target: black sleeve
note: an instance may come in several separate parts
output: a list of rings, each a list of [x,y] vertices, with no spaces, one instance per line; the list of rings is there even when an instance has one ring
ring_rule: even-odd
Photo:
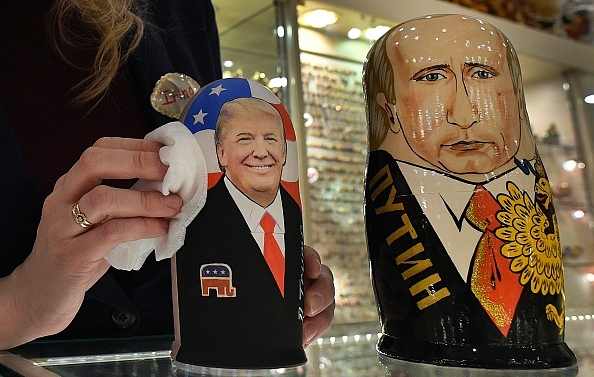
[[[147,100],[142,102],[155,128],[173,120],[152,109],[149,99],[155,85],[162,76],[168,73],[182,73],[191,77],[203,86],[222,77],[222,73],[218,32],[214,7],[209,0],[147,0],[141,7],[140,13],[145,22],[145,33],[143,41],[136,51],[132,64],[132,72],[135,76],[140,97]]]

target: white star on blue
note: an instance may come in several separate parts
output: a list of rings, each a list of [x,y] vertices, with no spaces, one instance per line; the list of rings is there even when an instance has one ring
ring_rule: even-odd
[[[252,96],[249,80],[241,78],[228,78],[226,79],[221,79],[203,87],[196,97],[189,103],[181,120],[192,133],[196,133],[203,130],[216,130],[216,123],[220,110],[224,103],[239,98],[251,98]]]
[[[204,117],[209,114],[208,113],[204,113],[202,109],[200,109],[199,113],[194,115],[194,125],[198,123],[205,124],[204,121]]]
[[[216,94],[218,96],[220,96],[221,92],[226,90],[228,89],[223,88],[222,84],[219,85],[215,87],[211,88],[211,91],[209,95]]]

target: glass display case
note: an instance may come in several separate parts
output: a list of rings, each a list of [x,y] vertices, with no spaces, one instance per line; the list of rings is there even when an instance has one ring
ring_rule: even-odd
[[[0,352],[0,377],[53,377],[60,376],[77,377],[166,376],[179,377],[187,375],[175,371],[170,356],[171,339],[167,337],[144,337],[131,339],[112,339],[51,342],[37,342],[14,349],[9,352]],[[442,377],[448,375],[443,372],[436,372],[430,368],[420,373],[417,365],[379,358],[375,350],[379,328],[377,324],[372,322],[335,324],[320,338],[306,349],[308,360],[306,364],[297,368],[257,371],[238,371],[228,374],[221,373],[217,376],[342,377],[380,376],[393,377],[411,376],[418,377]],[[594,376],[594,357],[590,351],[592,343],[591,337],[594,330],[594,313],[587,318],[581,315],[567,321],[566,327],[568,343],[577,356],[579,367],[578,377]],[[484,370],[471,370],[456,368],[454,376],[476,376],[487,377],[518,376],[518,374],[505,375],[505,371],[496,371],[489,374]],[[551,371],[545,371],[541,374],[529,376],[543,376],[552,377]],[[194,376],[214,376],[213,374],[195,374]]]
[[[370,41],[365,39],[349,40],[337,34],[338,26],[326,32],[309,28],[299,29],[300,71],[292,73],[303,95],[303,118],[301,131],[306,162],[302,167],[307,196],[303,198],[308,243],[318,250],[335,275],[337,305],[334,323],[324,336],[307,348],[308,363],[300,368],[262,372],[251,375],[285,375],[325,377],[409,375],[393,373],[385,362],[379,359],[375,349],[380,329],[370,280],[364,231],[363,184],[367,150],[366,123],[361,81],[362,66]],[[594,92],[594,73],[589,65],[594,57],[594,47],[560,41],[558,37],[535,31],[524,25],[512,25],[510,21],[488,18],[508,35],[520,53],[528,111],[540,154],[548,172],[554,195],[564,259],[567,308],[565,314],[566,326],[565,340],[578,357],[579,377],[594,376],[594,221],[593,215],[594,175],[594,105],[585,104],[583,97]],[[65,342],[35,342],[0,354],[0,376],[176,376],[170,357],[171,339],[167,337]],[[238,0],[214,0],[218,18],[225,75],[252,78],[272,87],[282,97],[282,88],[292,77],[278,77],[278,39],[282,30],[275,20],[275,4],[269,0],[245,2]],[[416,7],[405,0],[394,1],[391,9],[382,10],[380,4],[352,0],[308,1],[298,8],[298,12],[330,5],[351,24],[376,26],[384,22],[389,26],[427,12],[472,12],[447,2],[432,0],[415,1]]]

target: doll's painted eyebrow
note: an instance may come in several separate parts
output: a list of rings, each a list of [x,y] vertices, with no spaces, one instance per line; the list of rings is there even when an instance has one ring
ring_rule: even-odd
[[[467,62],[465,65],[467,67],[477,68],[481,68],[487,71],[488,71],[495,76],[497,76],[500,74],[497,69],[489,65],[487,65],[480,63]]]
[[[437,64],[439,65],[435,65],[424,68],[414,74],[411,78],[411,80],[413,80],[417,81],[428,73],[437,70],[444,70],[450,68],[449,64]]]
[[[450,68],[450,64],[439,64],[431,66],[422,69],[416,73],[412,76],[411,80],[418,81],[427,74],[436,70],[446,70]],[[496,77],[500,74],[498,70],[491,66],[486,64],[470,62],[463,63],[465,67],[484,69]]]
[[[236,137],[244,137],[255,138],[256,136],[256,134],[251,132],[238,132],[240,133],[236,134]],[[263,137],[268,137],[272,136],[275,137],[279,137],[281,136],[277,133],[272,132],[268,132],[264,134]]]

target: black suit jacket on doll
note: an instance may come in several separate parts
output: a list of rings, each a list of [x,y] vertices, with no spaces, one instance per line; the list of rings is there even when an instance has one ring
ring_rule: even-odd
[[[533,294],[529,286],[523,288],[507,338],[499,331],[459,273],[443,245],[410,189],[394,158],[387,151],[379,150],[369,154],[365,202],[366,224],[369,256],[373,274],[373,283],[384,336],[379,346],[380,351],[399,358],[440,364],[449,360],[466,360],[466,366],[473,366],[474,360],[502,358],[501,367],[509,367],[510,359],[528,365],[535,356],[535,350],[543,353],[538,356],[546,359],[549,353],[559,356],[556,351],[566,348],[560,330],[553,321],[547,319],[545,308],[548,303],[562,309],[561,294],[551,295]],[[390,211],[376,211],[390,202],[401,204],[402,208],[392,206]],[[571,357],[565,360],[550,360],[551,364],[571,362]],[[391,189],[395,189],[396,199],[389,199]],[[370,183],[375,177],[379,177],[371,188]],[[562,351],[560,355],[571,355]]]
[[[213,6],[209,0],[139,0],[134,3],[140,9],[139,14],[146,22],[143,40],[124,69],[132,81],[135,98],[134,106],[140,106],[144,118],[138,122],[148,121],[147,132],[173,120],[159,113],[151,107],[150,96],[157,81],[165,74],[176,72],[188,75],[203,86],[222,77],[218,35]],[[112,269],[87,292],[82,307],[69,327],[55,337],[67,338],[112,337],[127,337],[137,335],[167,334],[172,340],[173,332],[170,265],[169,259],[157,263],[152,257],[140,271],[117,271]],[[26,164],[7,117],[0,103],[0,176],[4,182],[0,192],[0,245],[0,277],[11,273],[17,265],[23,262],[32,249],[40,216],[43,199]],[[30,3],[7,2],[1,6],[7,6],[5,16],[15,13],[22,14],[21,9],[14,6],[35,8],[36,12],[27,12],[27,16],[44,12],[52,1],[44,1]],[[32,106],[20,112],[35,112],[35,102],[46,100],[42,91],[38,92],[29,87],[28,101]],[[43,18],[31,24],[39,27],[39,39],[43,41]],[[126,98],[118,98],[118,106],[124,111],[130,108]],[[56,119],[46,120],[35,127],[55,127]],[[61,94],[54,92],[54,96],[59,100]],[[58,76],[47,80],[61,80]],[[32,28],[29,32],[37,33],[37,29]],[[11,77],[10,72],[2,73]],[[126,129],[125,122],[120,128]],[[72,115],[66,112],[61,116]]]
[[[303,290],[303,263],[302,218],[299,206],[284,189],[280,188],[285,226],[285,295],[283,299],[271,272],[242,214],[225,186],[224,176],[209,190],[205,206],[188,227],[184,246],[177,252],[175,259],[179,312],[179,324],[181,337],[175,341],[181,346],[174,359],[185,364],[231,368],[270,368],[305,363],[305,356],[301,345]],[[209,296],[202,296],[200,267],[207,264],[227,265],[231,272],[232,297],[217,297],[216,292],[210,291]]]

